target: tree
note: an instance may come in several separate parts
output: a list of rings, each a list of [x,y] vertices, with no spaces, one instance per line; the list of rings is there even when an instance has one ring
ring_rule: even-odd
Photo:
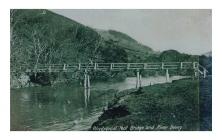
[[[106,42],[105,45],[106,45],[103,49],[102,47],[101,53],[102,57],[104,60],[104,62],[124,62],[124,63],[128,62],[128,55],[126,51],[122,48],[118,46],[118,43],[112,40],[110,40]]]

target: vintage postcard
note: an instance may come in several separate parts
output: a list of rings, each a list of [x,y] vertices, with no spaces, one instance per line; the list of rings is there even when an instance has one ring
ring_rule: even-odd
[[[10,9],[10,131],[17,131],[212,131],[212,26],[212,13],[211,9],[138,9],[52,9]]]

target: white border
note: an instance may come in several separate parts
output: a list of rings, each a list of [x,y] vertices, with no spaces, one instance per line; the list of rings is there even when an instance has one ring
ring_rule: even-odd
[[[221,51],[222,45],[222,36],[220,32],[222,24],[221,5],[219,1],[207,0],[137,0],[134,1],[130,0],[82,0],[78,1],[70,0],[6,0],[0,2],[0,40],[1,38],[0,51],[1,55],[0,56],[1,68],[0,77],[1,81],[0,86],[1,86],[0,99],[0,139],[4,140],[17,139],[28,140],[51,139],[56,140],[67,139],[91,139],[95,138],[112,140],[117,139],[169,139],[176,140],[199,139],[203,140],[210,139],[219,139],[222,133],[221,128],[222,123],[221,121],[222,117],[221,112],[222,102],[221,97],[222,93],[220,91],[221,82],[221,77],[222,69],[220,60],[222,59]],[[9,78],[10,80],[9,63],[10,58],[9,33],[10,26],[9,17],[9,10],[14,8],[41,9],[110,9],[182,9],[213,9],[213,41],[212,39],[213,45],[213,132],[80,132],[76,131],[72,132],[10,132],[10,109]]]

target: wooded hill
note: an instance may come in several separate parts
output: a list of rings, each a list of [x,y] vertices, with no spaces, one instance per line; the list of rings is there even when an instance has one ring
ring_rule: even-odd
[[[17,10],[15,9],[10,11],[10,38],[11,49],[10,57],[11,71],[13,70],[18,75],[23,72],[18,69],[22,65],[32,66],[33,68],[41,64],[63,64],[97,62],[142,62],[183,61],[199,61],[197,56],[180,53],[174,50],[170,50],[162,52],[156,52],[149,47],[142,44],[124,33],[112,30],[101,30],[88,27],[70,19],[47,10],[27,9]]]
[[[119,62],[134,62],[136,58],[142,55],[140,53],[148,55],[155,53],[152,49],[139,43],[130,37],[125,34],[119,32],[113,31],[99,31],[83,25],[67,18],[56,14],[51,12],[47,10],[11,10],[11,66],[24,64],[33,65],[43,64],[62,63],[89,62],[91,61],[96,62],[106,62],[110,61]],[[104,36],[108,33],[108,37]]]

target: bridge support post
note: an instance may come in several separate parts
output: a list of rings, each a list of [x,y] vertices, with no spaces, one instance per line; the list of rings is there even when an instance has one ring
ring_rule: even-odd
[[[137,76],[136,83],[136,87],[137,89],[142,86],[142,80],[141,82],[142,78],[142,77],[138,69],[137,71]]]
[[[84,77],[84,88],[90,88],[90,78],[86,69],[85,68]]]
[[[198,70],[196,69],[194,69],[194,77],[197,78],[198,76]]]
[[[164,69],[164,63],[162,61],[161,68]]]
[[[197,69],[198,68],[198,64],[195,62],[193,62],[193,69]]]
[[[207,70],[205,68],[203,71],[203,78],[207,78],[206,77]]]
[[[87,86],[87,75],[85,70],[84,77],[84,88],[88,87]]]
[[[127,65],[127,71],[130,67],[130,64],[128,62]]]
[[[142,75],[140,73],[139,78],[139,87],[142,87]]]
[[[95,63],[94,66],[94,70],[98,69],[97,68],[97,63]]]
[[[89,89],[90,87],[90,77],[91,76],[87,75],[87,85]]]
[[[169,82],[169,72],[167,68],[166,71],[166,82]]]
[[[78,66],[78,70],[82,69],[81,68],[81,63],[79,63]]]
[[[180,69],[183,69],[183,62],[180,62]]]
[[[64,64],[63,67],[63,71],[66,71],[66,64]]]
[[[137,73],[136,76],[137,74],[136,84],[136,88],[138,88],[139,84],[139,71],[137,69]]]
[[[87,69],[85,69],[84,74],[84,91],[85,103],[85,107],[89,106],[88,105],[88,103],[90,99],[90,77],[88,71],[87,73]]]
[[[51,67],[50,65],[48,69],[49,73],[53,72],[52,71]]]

